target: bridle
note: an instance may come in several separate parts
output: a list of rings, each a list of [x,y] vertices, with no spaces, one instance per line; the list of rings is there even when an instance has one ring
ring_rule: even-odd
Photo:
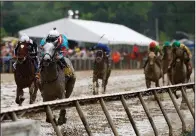
[[[56,43],[53,43],[54,47],[55,45],[54,52],[52,56],[48,53],[46,53],[42,56],[40,64],[40,68],[42,69],[43,67],[47,67],[52,63],[56,63],[56,60],[54,58],[56,54],[58,46],[56,46],[55,47]],[[43,84],[48,84],[54,82],[58,79],[59,75],[59,72],[55,78],[51,80],[41,81],[43,86]],[[45,59],[42,59],[46,56],[44,55],[49,55],[50,57],[50,58],[47,62],[43,60]]]

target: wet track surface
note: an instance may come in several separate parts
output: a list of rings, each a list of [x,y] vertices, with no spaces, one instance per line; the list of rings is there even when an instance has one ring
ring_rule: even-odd
[[[113,70],[111,76],[109,79],[106,93],[113,93],[125,91],[137,91],[146,88],[145,83],[144,75],[142,70],[131,70],[117,71]],[[112,131],[102,110],[100,104],[92,105],[81,105],[84,113],[90,126],[92,133],[96,136],[109,136],[113,135]],[[127,116],[122,105],[123,104],[119,101],[105,103],[113,120],[118,132],[122,136],[134,136],[135,134]],[[142,107],[138,98],[127,100],[128,106],[136,124],[141,135],[149,136],[153,136],[153,131],[145,113]],[[14,103],[16,91],[15,93],[16,86],[12,74],[2,74],[1,77],[1,109],[8,108],[14,106],[19,106]],[[75,108],[68,108],[67,111],[67,116],[68,118],[67,123],[61,126],[61,129],[64,134],[74,136],[87,135],[83,125],[81,121]],[[88,96],[92,95],[92,71],[84,71],[82,72],[76,72],[77,79],[74,90],[71,97],[79,97]],[[148,108],[157,128],[160,135],[168,135],[168,127],[166,122],[159,108],[157,103],[151,99],[144,97],[145,102]],[[168,94],[164,94],[164,101],[162,101],[165,110],[172,124],[175,134],[175,135],[179,135],[181,128],[181,122],[170,99]],[[55,135],[55,133],[51,125],[51,124],[45,122],[45,113],[41,114],[36,114],[32,117],[25,117],[41,121],[41,135],[43,136],[47,135],[48,136]],[[189,110],[181,110],[182,113],[185,120],[191,127],[194,122]],[[192,90],[188,90],[188,95],[190,103],[194,103],[194,94]],[[25,100],[23,105],[28,105],[29,99],[28,89],[24,89],[25,93]],[[39,91],[38,93],[36,102],[41,102],[42,99]],[[179,107],[181,100],[181,96],[177,101]],[[192,73],[192,82],[194,81],[193,79],[194,75]],[[58,117],[58,112],[54,112]],[[161,85],[162,80],[160,80]],[[154,84],[151,85],[154,87]]]

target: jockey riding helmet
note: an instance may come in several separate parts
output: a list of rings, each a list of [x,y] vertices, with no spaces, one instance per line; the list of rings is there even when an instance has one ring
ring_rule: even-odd
[[[29,36],[28,36],[25,34],[23,34],[20,39],[20,42],[29,42],[30,40]]]
[[[150,48],[155,48],[156,47],[156,43],[154,42],[152,42],[149,44]]]
[[[174,47],[180,47],[180,42],[179,41],[175,41],[172,45]]]

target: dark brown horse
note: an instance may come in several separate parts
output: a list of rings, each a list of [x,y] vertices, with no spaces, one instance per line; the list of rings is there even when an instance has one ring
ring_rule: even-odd
[[[105,93],[107,84],[108,83],[108,79],[111,73],[111,69],[109,67],[109,61],[106,56],[106,53],[101,50],[96,50],[95,53],[94,70],[93,68],[93,95],[98,94],[98,87],[99,89],[98,79],[101,79],[102,81],[102,93]]]
[[[163,86],[165,82],[164,79],[164,75],[167,74],[167,81],[168,81],[167,85],[169,85],[168,68],[169,65],[172,60],[172,47],[171,46],[167,46],[163,48],[163,51],[164,55],[162,61],[163,76]]]
[[[169,76],[169,79],[172,85],[178,84],[181,83],[186,83],[188,82],[187,73],[188,75],[187,70],[185,63],[185,51],[183,49],[179,48],[175,48],[173,52],[173,56],[174,62],[172,66],[171,67],[171,71],[168,72]],[[176,90],[175,89],[174,93],[177,99],[179,97],[176,93]],[[183,97],[182,98],[182,103],[186,102],[185,101]]]
[[[19,43],[19,46],[16,58],[17,63],[16,65],[16,69],[14,72],[14,76],[17,87],[16,94],[16,98],[15,102],[20,105],[22,105],[22,103],[25,99],[24,97],[24,93],[23,89],[28,87],[29,88],[30,100],[30,104],[34,103],[36,98],[38,87],[35,76],[35,68],[34,64],[33,59],[29,56],[28,45],[27,43]]]

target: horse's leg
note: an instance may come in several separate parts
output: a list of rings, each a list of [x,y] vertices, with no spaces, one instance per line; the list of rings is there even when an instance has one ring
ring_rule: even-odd
[[[36,99],[37,93],[39,86],[37,83],[37,81],[35,81],[34,84],[34,92],[32,97],[33,103],[34,103]]]
[[[71,77],[68,81],[66,85],[66,89],[65,87],[66,92],[65,97],[68,98],[69,98],[73,91],[74,85],[75,85],[76,77]]]
[[[33,81],[29,88],[30,100],[30,102],[28,103],[33,104],[34,102],[33,97],[35,85]]]
[[[170,83],[170,78],[168,72],[167,75],[167,84],[168,86],[172,83]]]
[[[18,87],[17,86],[16,93],[16,97],[15,101],[18,105],[20,103],[19,98],[20,93],[18,92],[20,91]]]
[[[96,77],[94,71],[93,73],[93,95],[97,94],[96,93],[95,91],[96,87]]]
[[[160,87],[159,81],[158,79],[155,83],[156,88],[157,87]],[[163,93],[159,94],[159,99],[162,100],[163,100]]]
[[[149,88],[151,87],[151,81],[147,79],[146,80],[146,87]]]
[[[22,88],[17,87],[16,96],[17,96],[15,101],[18,105],[19,103],[19,106],[21,106],[23,101],[25,100],[24,96],[24,92]]]
[[[102,94],[106,93],[105,92],[106,86],[107,75],[107,71],[103,73],[105,74],[104,75],[102,81]]]
[[[66,110],[65,109],[61,109],[59,115],[58,121],[58,125],[62,125],[62,124],[66,123],[67,119],[65,116],[66,114]],[[64,90],[61,94],[60,96],[59,94],[59,99],[64,99],[65,98],[65,94]]]
[[[50,96],[45,93],[44,92],[42,96],[43,98],[43,102],[54,100],[54,96]],[[47,111],[46,113],[46,122],[51,123],[48,117]],[[53,116],[53,121],[54,121],[56,125],[57,123],[57,122],[55,118]]]
[[[163,72],[162,76],[163,74],[162,79],[163,87],[165,84],[165,74]]]
[[[188,108],[184,97],[182,95],[182,101],[181,102],[180,109],[184,109],[184,110]],[[185,93],[186,96],[186,87],[182,87]]]
[[[93,75],[93,93],[94,95],[98,94],[98,88],[99,84],[98,86],[98,80],[97,76]]]
[[[158,79],[155,83],[156,88],[157,87],[160,87],[159,82],[159,81]]]
[[[99,94],[99,90],[98,92],[99,89],[99,86],[98,79],[96,81],[96,85],[95,94]]]

